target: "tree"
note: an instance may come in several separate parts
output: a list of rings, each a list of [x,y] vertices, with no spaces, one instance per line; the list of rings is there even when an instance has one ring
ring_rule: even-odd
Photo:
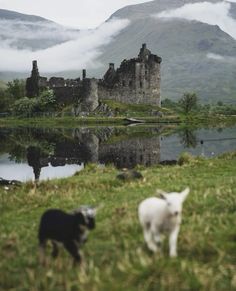
[[[25,97],[26,92],[25,91],[25,81],[23,80],[18,79],[14,79],[13,81],[7,83],[7,87],[6,91],[9,95],[9,97],[13,98],[15,100],[21,99],[21,98]]]
[[[180,140],[181,144],[183,144],[185,148],[195,148],[197,145],[197,139],[196,135],[192,129],[188,127],[186,127],[180,132],[179,137],[180,135]]]
[[[195,109],[197,108],[198,102],[198,98],[196,94],[197,93],[190,93],[186,92],[188,93],[184,93],[183,97],[179,100],[179,104],[182,110],[185,114],[189,114],[191,112]]]
[[[176,109],[178,105],[177,102],[174,101],[168,98],[164,99],[161,101],[161,103],[162,107],[174,109]]]

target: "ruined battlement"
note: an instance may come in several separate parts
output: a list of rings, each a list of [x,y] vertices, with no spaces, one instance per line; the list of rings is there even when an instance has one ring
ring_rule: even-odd
[[[146,44],[143,44],[141,49],[137,58],[133,58],[129,60],[123,60],[119,68],[115,71],[114,67],[109,65],[108,71],[105,74],[102,80],[99,84],[99,95],[104,99],[113,99],[120,102],[125,103],[160,105],[160,66],[162,59],[156,55],[153,55],[149,49],[148,51]]]
[[[143,44],[137,57],[128,60],[124,59],[116,70],[114,63],[110,63],[108,69],[102,79],[88,78],[86,76],[86,70],[82,70],[82,79],[67,79],[56,77],[52,77],[48,80],[44,77],[40,76],[37,64],[37,61],[33,61],[33,67],[30,78],[27,79],[26,87],[27,97],[33,97],[38,96],[43,89],[48,88],[53,89],[58,102],[65,105],[72,104],[76,104],[80,106],[80,111],[93,111],[98,105],[98,101],[104,99],[110,99],[124,103],[137,104],[161,105],[160,94],[160,85],[161,81],[160,72],[160,68],[162,60],[159,56],[152,54],[145,44]]]

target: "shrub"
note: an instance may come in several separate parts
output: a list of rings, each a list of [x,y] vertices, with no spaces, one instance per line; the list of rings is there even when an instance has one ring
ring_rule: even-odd
[[[56,101],[55,96],[53,90],[48,89],[43,91],[42,91],[38,98],[38,105],[39,111],[45,111],[54,110],[56,107]]]
[[[19,116],[26,117],[30,117],[35,112],[35,108],[37,107],[38,100],[35,98],[31,98],[25,97],[15,101],[15,103],[13,105],[12,110],[14,114]]]
[[[190,154],[186,152],[182,153],[178,160],[178,164],[181,166],[185,164],[187,164],[191,163],[194,159],[194,157]]]
[[[33,98],[24,97],[16,101],[15,102],[12,107],[12,110],[15,115],[26,117],[30,117],[35,114],[38,113],[44,112],[53,111],[56,109],[56,102],[54,94],[55,93],[51,90],[46,90],[41,93],[39,97]]]

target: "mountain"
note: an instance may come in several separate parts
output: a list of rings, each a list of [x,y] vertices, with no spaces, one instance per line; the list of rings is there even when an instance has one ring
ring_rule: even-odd
[[[120,33],[110,44],[103,48],[103,53],[99,60],[103,63],[112,61],[119,64],[122,59],[131,57],[137,54],[137,48],[139,48],[141,43],[147,43],[148,47],[163,58],[162,69],[162,98],[167,97],[173,99],[178,99],[185,91],[193,91],[197,93],[203,101],[210,102],[216,102],[219,100],[226,102],[236,102],[236,41],[229,35],[223,31],[217,26],[195,21],[189,21],[182,19],[172,19],[168,21],[152,17],[152,15],[162,11],[180,7],[187,3],[201,2],[202,1],[164,0],[157,0],[155,1],[126,7],[113,14],[110,18],[128,18],[132,23]],[[232,4],[230,13],[236,20],[236,4]]]
[[[2,9],[0,9],[0,19],[11,20],[16,20],[32,22],[48,22],[46,23],[52,22],[52,21],[45,19],[45,18],[33,15],[29,15],[20,13],[13,11]]]
[[[162,57],[162,98],[178,99],[185,91],[195,91],[204,102],[216,102],[221,100],[227,103],[236,103],[236,40],[217,26],[197,21],[189,21],[178,18],[166,20],[152,16],[163,11],[167,11],[181,7],[186,4],[192,3],[205,2],[204,0],[156,0],[151,2],[128,6],[115,12],[106,22],[116,18],[129,19],[130,23],[106,45],[100,47],[101,54],[97,60],[101,65],[98,69],[93,68],[88,70],[89,76],[101,77],[106,70],[108,62],[113,62],[118,66],[122,60],[136,56],[142,43],[146,43],[152,52]],[[4,28],[0,30],[0,40],[8,41],[9,45],[21,49],[39,50],[54,46],[75,38],[77,31],[68,29],[44,18],[30,15],[25,15],[5,10],[0,10],[0,26]],[[9,79],[13,77],[24,77],[28,74],[22,74],[11,72],[0,72],[0,79]],[[56,73],[55,75],[63,75],[67,77],[77,77],[81,73],[77,71]],[[231,3],[230,16],[236,20],[236,3]],[[219,0],[209,0],[206,2],[219,3]]]

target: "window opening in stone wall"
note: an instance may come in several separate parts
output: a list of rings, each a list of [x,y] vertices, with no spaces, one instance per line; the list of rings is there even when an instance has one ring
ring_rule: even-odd
[[[131,81],[129,81],[129,87],[132,87],[133,82]]]
[[[143,155],[140,155],[140,162],[143,162]]]
[[[122,86],[126,86],[126,83],[124,79],[122,82]]]

